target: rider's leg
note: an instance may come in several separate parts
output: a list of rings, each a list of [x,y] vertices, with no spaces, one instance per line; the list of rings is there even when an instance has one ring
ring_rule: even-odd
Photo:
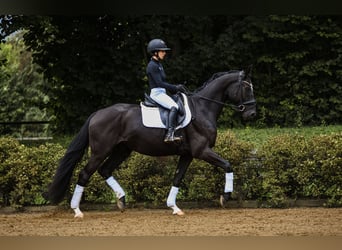
[[[175,129],[177,125],[177,119],[178,105],[171,97],[167,95],[165,89],[161,88],[155,88],[151,90],[151,95],[150,93],[151,98],[157,102],[164,107],[170,110],[169,116],[168,119],[168,124],[167,131],[166,135],[164,139],[164,142],[168,142],[179,141],[183,138],[174,135]]]
[[[177,115],[178,111],[176,107],[172,107],[169,114],[169,119],[167,131],[166,135],[164,139],[164,142],[169,142],[178,141],[182,140],[182,138],[174,135],[175,129],[177,125]]]

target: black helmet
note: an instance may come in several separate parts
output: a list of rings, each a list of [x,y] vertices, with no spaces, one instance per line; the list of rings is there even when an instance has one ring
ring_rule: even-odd
[[[152,54],[157,51],[167,51],[172,49],[168,48],[164,41],[160,39],[152,39],[148,44],[147,48],[147,52]]]

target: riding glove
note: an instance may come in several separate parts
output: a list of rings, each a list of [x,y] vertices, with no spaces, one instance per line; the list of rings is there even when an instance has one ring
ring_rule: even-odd
[[[176,87],[179,92],[186,93],[187,91],[184,85],[180,84],[176,85]]]

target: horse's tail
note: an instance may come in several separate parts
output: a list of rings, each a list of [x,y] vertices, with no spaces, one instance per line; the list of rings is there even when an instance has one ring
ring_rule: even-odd
[[[94,114],[92,114],[87,120],[82,127],[77,135],[72,141],[69,146],[64,156],[60,159],[59,165],[52,181],[48,188],[47,192],[43,193],[43,197],[47,200],[54,204],[61,202],[64,197],[69,186],[72,175],[75,168],[77,164],[82,158],[89,144],[89,125],[90,121]]]

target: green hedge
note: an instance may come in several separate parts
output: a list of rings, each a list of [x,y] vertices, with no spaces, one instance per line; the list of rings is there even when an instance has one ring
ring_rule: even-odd
[[[14,207],[18,207],[35,204],[44,204],[45,202],[41,195],[41,194],[53,175],[59,158],[62,157],[64,149],[60,145],[50,144],[41,145],[37,147],[28,147],[18,142],[17,140],[9,137],[0,138],[0,202],[4,205],[10,205]]]
[[[219,131],[217,141],[214,151],[230,161],[234,169],[234,188],[233,199],[240,201],[249,200],[259,200],[260,206],[277,207],[286,207],[289,199],[326,199],[325,207],[342,206],[342,133],[314,136],[307,138],[297,135],[285,134],[271,137],[256,150],[252,143],[240,140],[230,131]],[[26,146],[9,137],[1,137],[0,142],[0,205],[5,206],[10,206],[18,208],[28,205],[36,205],[47,204],[41,196],[54,174],[59,160],[65,152],[65,148],[58,144],[47,143],[39,146]],[[128,202],[133,205],[137,202],[146,202],[146,204],[164,204],[170,188],[177,163],[178,157],[151,157],[134,153],[113,174],[126,191]],[[212,166],[203,161],[194,160],[190,166],[181,187],[177,201],[210,201],[217,200],[224,188],[224,171]],[[83,202],[98,203],[116,203],[113,193],[97,172],[92,178],[84,194]],[[63,203],[68,204],[80,170],[86,163],[88,156],[87,154],[76,169],[66,198]]]
[[[269,205],[273,207],[281,207],[286,206],[286,200],[289,198],[297,199],[298,198],[320,198],[327,199],[327,206],[342,206],[342,133],[329,135],[321,135],[306,139],[302,136],[289,134],[272,137],[264,144],[258,155],[262,162],[263,166],[263,174],[262,191],[259,198],[269,201]]]

